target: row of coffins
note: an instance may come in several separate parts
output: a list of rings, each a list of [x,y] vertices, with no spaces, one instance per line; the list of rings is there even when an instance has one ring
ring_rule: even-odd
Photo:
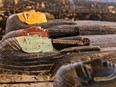
[[[53,34],[54,35],[53,37],[50,31],[50,35],[54,38],[50,40],[52,40],[52,44],[55,49],[56,50],[51,50],[54,52],[50,52],[40,53],[42,52],[37,53],[33,53],[29,54],[24,52],[24,50],[22,50],[22,47],[20,43],[19,45],[19,38],[29,37],[33,37],[36,38],[36,36],[27,36],[30,35],[34,35],[34,33],[40,35],[42,35],[46,37],[49,36],[49,31],[48,33],[46,29],[44,29],[36,27],[31,27],[31,28],[14,31],[8,33],[3,37],[3,41],[1,43],[1,69],[5,71],[6,70],[17,73],[36,74],[51,74],[55,75],[56,72],[59,67],[66,63],[81,61],[87,61],[96,58],[100,57],[111,61],[115,63],[115,35],[86,35],[80,36],[77,34],[79,36],[75,36],[75,34],[71,36],[69,35],[72,34],[65,31],[69,29],[62,30],[60,29],[55,31],[56,34]],[[34,30],[32,29],[40,30],[38,33],[34,31],[35,32],[29,32],[26,30]],[[67,37],[63,36],[62,38],[63,33],[65,35],[67,36],[68,34],[69,36]],[[55,33],[54,32],[51,28],[52,32],[53,33]],[[66,32],[65,34],[62,31],[64,31]],[[69,31],[72,32],[70,31],[76,32],[72,30]],[[11,36],[14,34],[16,36]],[[71,48],[66,48],[68,47],[73,47]],[[78,31],[78,27],[77,29],[76,31]],[[42,38],[43,40],[46,38]],[[8,36],[7,37],[7,38],[4,37]],[[108,57],[112,56],[111,57],[111,58]],[[9,37],[10,35],[11,37]],[[45,47],[44,49],[46,49]],[[19,31],[21,32],[18,32]],[[42,33],[43,32],[45,33]]]
[[[8,80],[1,80],[0,84],[22,84],[30,83],[32,85],[35,83],[39,83],[43,82],[45,85],[45,82],[52,82],[57,71],[61,66],[66,64],[78,62],[85,62],[99,58],[112,62],[115,64],[116,62],[115,56],[116,51],[115,40],[116,35],[115,34],[116,24],[113,22],[88,21],[81,21],[61,20],[54,20],[43,23],[35,24],[30,24],[24,23],[20,20],[18,19],[14,19],[13,17],[9,18],[7,22],[6,30],[6,34],[2,39],[0,43],[0,69],[1,73],[8,75],[10,75]],[[25,75],[32,80],[29,80],[25,79],[24,75]],[[17,78],[13,79],[12,77],[13,75],[17,75],[15,76]],[[17,77],[18,74],[20,78],[21,77],[19,81]],[[39,77],[44,79],[37,79],[35,78],[40,78]],[[22,26],[19,26],[20,24],[21,22]],[[20,21],[20,22],[19,24],[19,22],[16,21]],[[31,78],[34,77],[34,79]]]

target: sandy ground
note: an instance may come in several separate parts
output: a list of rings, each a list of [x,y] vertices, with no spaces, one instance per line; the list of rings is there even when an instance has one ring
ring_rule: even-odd
[[[4,84],[0,84],[0,87],[53,87],[53,86],[52,82],[47,82],[35,83],[37,82],[33,83],[29,83],[21,84],[23,83],[13,84],[5,84],[6,81],[7,82],[15,82],[13,83],[18,82],[24,82],[37,81],[42,81],[49,80],[48,76],[43,76],[37,75],[39,76],[35,75],[37,76],[33,75],[29,76],[31,75],[25,75],[11,74],[3,73],[5,74],[0,74],[0,83],[4,83]]]

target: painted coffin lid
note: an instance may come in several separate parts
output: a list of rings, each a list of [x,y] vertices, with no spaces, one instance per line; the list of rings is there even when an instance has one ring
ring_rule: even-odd
[[[53,47],[52,44],[51,39],[50,39],[36,35],[32,35],[34,36],[26,36],[16,37],[16,39],[21,47],[23,49],[21,50],[28,53],[41,52],[46,52],[53,51]]]
[[[22,13],[17,14],[19,19],[23,22],[29,24],[29,25],[34,24],[47,22],[47,20],[45,14],[40,12],[36,12],[35,10],[29,10],[31,11],[27,11]]]
[[[16,32],[17,36],[24,36],[35,35],[39,35],[43,37],[48,37],[49,35],[48,36],[48,31],[47,30],[40,27],[32,26],[34,27],[32,27],[25,29],[17,30]]]

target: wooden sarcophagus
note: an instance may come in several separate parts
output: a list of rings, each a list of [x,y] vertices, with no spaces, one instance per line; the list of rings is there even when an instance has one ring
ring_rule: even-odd
[[[86,20],[82,21],[78,21],[68,20],[60,19],[50,20],[47,22],[37,24],[29,25],[22,22],[22,23],[20,22],[16,22],[21,20],[19,20],[14,16],[10,18],[9,17],[8,21],[12,20],[12,21],[7,23],[6,29],[6,33],[8,33],[8,32],[17,30],[22,29],[29,28],[34,26],[38,27],[39,26],[45,29],[52,30],[50,31],[55,32],[55,30],[59,30],[60,29],[64,30],[65,29],[70,29],[68,30],[73,29],[75,29],[75,27],[78,27],[80,32],[81,33],[76,33],[76,35],[98,35],[111,34],[115,34],[116,28],[116,24],[115,22],[111,22],[103,21],[105,22],[101,21],[88,21]],[[10,23],[14,20],[15,24]],[[57,31],[56,31],[57,33],[59,32]],[[16,27],[19,26],[21,27]],[[11,25],[13,26],[10,26]]]
[[[77,62],[82,61],[87,61],[92,60],[96,58],[103,58],[104,60],[108,60],[114,62],[112,63],[116,63],[115,54],[116,53],[115,49],[109,50],[104,50],[100,44],[96,45],[82,44],[82,42],[80,47],[78,42],[78,44],[76,44],[76,47],[66,47],[65,49],[64,42],[65,44],[65,46],[68,42],[69,45],[70,43],[66,40],[58,39],[53,39],[52,43],[54,48],[52,51],[48,52],[44,52],[28,53],[23,49],[22,51],[22,47],[24,47],[18,42],[19,40],[14,37],[1,42],[1,59],[0,57],[1,65],[0,63],[1,79],[2,77],[0,84],[4,87],[5,85],[7,86],[11,86],[11,87],[15,86],[22,87],[20,86],[29,87],[33,86],[38,87],[38,86],[40,87],[45,86],[43,87],[48,87],[52,86],[53,78],[56,72],[59,68],[60,67],[65,64]],[[62,43],[58,44],[62,46],[62,48],[58,49],[56,45],[55,44],[57,41]],[[81,39],[83,38],[79,39],[76,41],[80,40],[80,42],[84,39]],[[72,44],[73,42],[75,40],[72,40]],[[70,42],[71,42],[70,38],[68,41],[70,40]],[[101,48],[99,47],[100,45],[101,47]],[[111,40],[110,42],[112,43]],[[19,38],[18,36],[17,38]],[[63,44],[62,42],[63,40]],[[65,43],[65,41],[67,42]],[[74,43],[73,45],[75,45]],[[55,47],[56,46],[56,50]],[[102,36],[101,37],[102,39]],[[64,46],[64,49],[63,47]]]

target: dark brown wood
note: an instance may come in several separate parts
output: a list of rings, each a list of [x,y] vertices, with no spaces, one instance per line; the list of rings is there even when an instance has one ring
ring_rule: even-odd
[[[79,28],[78,27],[74,27],[74,28],[60,29],[50,29],[48,30],[48,34],[50,38],[56,38],[61,37],[74,36],[79,35],[80,31],[79,33]]]

